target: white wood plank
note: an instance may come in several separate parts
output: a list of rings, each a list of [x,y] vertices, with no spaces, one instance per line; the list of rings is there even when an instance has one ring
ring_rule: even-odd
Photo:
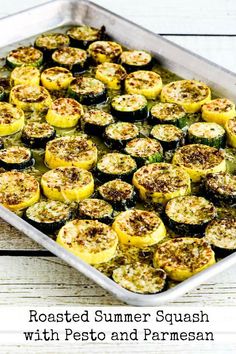
[[[94,305],[121,305],[120,301],[116,299],[77,271],[59,259],[54,257],[12,257],[2,256],[0,259],[0,305]],[[170,304],[175,305],[219,305],[236,306],[236,276],[235,271],[230,270],[211,279],[206,283],[193,290]]]
[[[236,29],[235,25],[236,19],[236,2],[233,0],[202,0],[195,1],[183,0],[168,0],[162,1],[150,0],[145,2],[142,0],[119,0],[115,1],[107,0],[94,0],[94,2],[115,12],[157,33],[171,33],[178,34],[182,33],[195,34],[236,34]],[[1,12],[8,13],[14,13],[45,2],[45,0],[23,0],[25,1],[12,0],[8,2],[1,0],[3,4]]]

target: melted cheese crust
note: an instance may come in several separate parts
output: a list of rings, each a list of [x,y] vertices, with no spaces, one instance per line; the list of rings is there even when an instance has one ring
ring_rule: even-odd
[[[104,62],[111,62],[113,61],[120,56],[122,52],[122,48],[118,43],[110,41],[96,41],[89,45],[88,52],[91,57],[96,61],[103,63]]]
[[[152,116],[153,116],[164,122],[173,121],[173,120],[177,120],[184,117],[186,114],[186,113],[182,106],[179,105],[174,103],[158,103],[153,106],[152,105],[151,112]]]
[[[235,108],[235,106],[233,102],[228,99],[224,98],[218,98],[213,100],[208,103],[204,104],[202,108],[203,111],[210,111],[216,113],[220,113],[224,112],[225,113],[230,111]]]
[[[68,220],[70,216],[71,212],[71,207],[68,205],[59,201],[41,201],[28,208],[26,211],[26,216],[32,220],[39,223],[51,223],[66,220]]]
[[[38,68],[29,66],[19,66],[21,67],[17,67],[11,72],[10,81],[12,85],[12,86],[22,84],[32,84],[39,85],[40,81],[40,72]]]
[[[87,59],[87,55],[86,51],[78,48],[69,47],[65,47],[57,50],[52,54],[52,59],[58,63],[64,65],[72,66],[76,64],[83,64]]]
[[[68,46],[69,44],[69,38],[67,35],[60,33],[50,33],[46,34],[43,34],[36,38],[35,44],[39,47],[44,48],[51,50],[59,48],[63,46]]]
[[[99,77],[106,77],[107,80],[113,80],[111,79],[118,78],[116,79],[121,80],[125,79],[126,75],[126,71],[125,70],[121,65],[114,63],[105,62],[97,66],[96,72],[96,76],[98,73]]]
[[[153,156],[154,154],[158,153],[162,154],[163,151],[160,143],[154,139],[146,138],[136,138],[127,143],[126,146],[125,151],[132,156],[146,158]]]
[[[209,174],[207,175],[205,180],[206,186],[218,194],[232,196],[236,195],[236,176],[224,172],[220,172],[220,173]]]
[[[136,169],[136,162],[129,156],[124,154],[118,153],[108,153],[101,158],[97,165],[97,168],[101,171],[105,173],[117,175],[124,174],[128,173]]]
[[[137,262],[132,264],[123,265],[113,271],[113,275],[112,276],[114,281],[124,288],[131,291],[136,293],[147,294],[152,294],[160,292],[164,288],[166,277],[166,275],[164,271],[160,269],[156,269],[149,265]]]
[[[117,96],[113,98],[111,104],[113,107],[115,109],[119,111],[130,112],[139,110],[143,108],[147,105],[147,101],[145,97],[143,95],[135,94],[127,94],[125,95]]]
[[[42,52],[39,50],[33,47],[21,47],[14,50],[13,50],[8,54],[7,59],[11,62],[18,66],[26,64],[27,65],[33,65],[42,60],[43,56]]]
[[[111,205],[105,201],[101,199],[85,199],[79,203],[79,215],[85,216],[83,217],[89,216],[89,218],[92,218],[97,219],[106,217],[112,215],[113,209]]]
[[[134,89],[138,89],[139,90],[153,88],[162,84],[162,81],[160,75],[152,71],[141,70],[128,74],[126,80],[125,79],[126,88],[127,88],[131,86],[133,90]]]
[[[24,126],[23,133],[24,133],[28,136],[27,137],[33,138],[37,138],[48,137],[52,136],[54,132],[54,128],[48,124],[47,123],[33,122],[29,122]]]
[[[114,123],[114,119],[112,115],[103,111],[97,110],[91,110],[89,111],[83,115],[83,122],[85,123],[96,124],[94,125],[105,126]]]
[[[57,114],[61,116],[78,116],[80,117],[83,113],[83,107],[80,103],[75,100],[71,98],[59,98],[52,102],[51,111],[53,111]]]
[[[214,205],[203,197],[191,196],[183,196],[185,197],[180,197],[172,199],[167,203],[165,211],[168,217],[176,222],[181,223],[192,225],[196,225],[208,222],[213,219],[216,215],[216,211]]]
[[[125,122],[119,122],[111,124],[105,129],[105,133],[108,138],[116,140],[128,140],[137,137],[138,133],[139,135],[139,130],[137,126],[131,123]]]
[[[25,103],[41,103],[50,97],[49,93],[48,92],[45,88],[41,86],[25,85],[17,85],[12,88],[11,93],[11,101],[14,103],[18,101]]]
[[[24,147],[18,146],[11,146],[6,149],[0,150],[0,160],[6,163],[13,164],[13,163],[20,164],[24,162],[27,162],[31,157],[31,153],[30,149]]]
[[[130,199],[133,197],[134,191],[134,187],[130,184],[126,182],[119,179],[114,179],[114,180],[106,182],[106,183],[99,187],[98,186],[98,190],[103,199],[113,202],[111,201],[120,201]]]
[[[151,134],[155,139],[166,142],[176,141],[180,140],[183,136],[183,134],[182,130],[175,126],[171,124],[160,124],[155,126],[154,126],[151,131]]]
[[[84,40],[91,41],[99,39],[100,35],[100,29],[93,28],[89,26],[76,26],[78,27],[74,27],[68,30],[67,33],[70,37],[77,40],[81,40],[86,41]]]
[[[219,124],[208,122],[198,122],[193,124],[189,127],[189,128],[188,132],[193,135],[200,138],[206,138],[213,139],[224,135],[225,131],[224,130]]]
[[[207,227],[205,231],[205,240],[214,246],[225,249],[233,250],[236,249],[236,219],[234,218],[225,218],[221,219],[216,219],[211,222]]]
[[[76,93],[79,94],[84,95],[95,94],[99,94],[105,91],[105,85],[100,81],[96,79],[90,77],[86,77],[80,76],[73,80],[71,84],[70,85],[70,89]]]
[[[151,54],[141,50],[133,50],[129,51],[123,51],[120,57],[121,63],[123,63],[134,66],[140,66],[145,65],[151,62],[152,58]]]
[[[9,103],[4,102],[0,102],[0,125],[6,125],[11,124],[22,119],[22,116],[24,116],[24,114],[22,110],[16,107]]]

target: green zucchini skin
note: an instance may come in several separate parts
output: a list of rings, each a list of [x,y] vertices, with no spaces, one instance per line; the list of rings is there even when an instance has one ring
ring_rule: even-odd
[[[180,199],[181,203],[185,204],[185,198],[187,197],[178,197],[169,201],[166,206],[165,213],[165,219],[169,227],[178,235],[189,236],[202,237],[206,228],[209,223],[216,215],[216,211],[213,204],[211,206],[212,212],[212,216],[211,220],[208,220],[202,221],[198,223],[192,223],[178,222],[169,216],[167,212],[168,204],[170,204],[172,200],[176,199]]]
[[[177,104],[163,103],[164,104],[160,103],[155,105],[151,108],[148,120],[151,125],[162,124],[170,124],[175,125],[181,129],[183,128],[187,125],[188,121],[188,116],[186,112],[178,105]],[[155,107],[159,105],[159,104],[165,106],[165,105],[170,106],[171,106],[173,110],[177,110],[179,114],[179,117],[174,117],[174,111],[172,115],[171,111],[171,109],[169,115],[167,114],[165,119],[161,118],[159,114],[154,114],[155,112]]]
[[[65,48],[59,49],[52,54],[52,62],[53,62],[55,66],[60,66],[65,68],[69,70],[74,74],[80,74],[84,72],[88,69],[89,65],[89,62],[88,57],[83,61],[70,65],[71,64],[62,63],[62,61],[59,61],[55,59],[55,55],[61,51],[65,51],[66,50],[68,51],[75,50],[75,48],[67,47]],[[70,53],[72,58],[73,58],[72,53]]]
[[[34,227],[45,233],[51,234],[58,230],[63,226],[64,226],[67,221],[71,220],[74,216],[74,212],[72,209],[67,213],[67,217],[65,219],[61,220],[56,220],[53,222],[47,222],[49,223],[43,222],[39,222],[34,220],[28,216],[27,217],[27,212],[31,207],[27,209],[26,210],[23,215],[23,218]],[[37,203],[33,206],[33,207],[40,203],[41,202]]]
[[[5,92],[4,87],[0,86],[0,101],[4,101],[6,97],[6,96]]]
[[[21,138],[22,142],[27,146],[33,148],[45,148],[45,147],[48,142],[56,137],[56,132],[54,128],[53,127],[51,134],[42,135],[41,137],[33,137],[28,134],[27,133],[24,129],[21,136]]]
[[[119,139],[116,139],[109,136],[108,131],[111,127],[116,125],[123,124],[133,124],[131,123],[125,123],[119,122],[108,126],[105,130],[104,133],[103,137],[104,139],[105,145],[111,149],[118,150],[123,150],[128,142],[135,138],[139,136],[139,131],[138,129],[136,135],[129,138],[128,139],[124,137]]]
[[[96,192],[96,197],[104,200],[111,204],[115,211],[124,211],[134,207],[136,205],[137,201],[137,194],[134,188],[131,184],[129,184],[126,182],[132,192],[127,195],[122,197],[123,198],[119,198],[118,199],[116,190],[110,187],[109,189],[109,184],[112,182],[107,182],[107,184],[106,183],[98,188]],[[111,191],[106,194],[108,195],[104,195],[104,194],[101,189],[107,185],[107,189]],[[118,179],[111,181],[115,183]]]
[[[0,158],[0,167],[1,167],[8,171],[15,170],[23,170],[27,168],[31,167],[35,164],[35,160],[32,156],[32,153],[31,153],[29,158],[26,160],[20,163],[14,163],[6,162]]]
[[[12,61],[10,57],[13,53],[14,55],[18,52],[22,50],[25,51],[26,51],[29,49],[33,50],[34,51],[38,52],[40,55],[39,59],[33,62],[28,63],[26,64],[35,67],[40,67],[43,63],[43,54],[41,51],[36,48],[34,50],[34,47],[20,47],[16,49],[15,49],[10,52],[6,58],[6,64],[9,68],[13,69],[19,66],[24,65],[27,63],[25,62],[20,63],[22,64],[15,63],[13,59]]]
[[[163,161],[163,150],[162,145],[158,143],[156,139],[140,138],[141,139],[148,139],[148,140],[150,144],[153,139],[156,144],[159,144],[159,148],[157,145],[157,151],[152,154],[148,156],[143,157],[138,155],[131,152],[129,148],[131,144],[135,144],[135,142],[139,143],[138,142],[139,139],[132,139],[129,145],[129,141],[126,145],[124,152],[131,156],[136,162],[138,167],[140,167],[146,164],[152,163],[159,162]]]
[[[146,70],[151,70],[153,68],[154,64],[155,63],[153,57],[152,60],[148,63],[144,65],[131,65],[123,62],[122,65],[125,69],[127,72],[128,73],[135,72],[133,71]]]
[[[89,135],[98,136],[102,137],[106,128],[107,127],[111,124],[115,123],[115,121],[113,117],[108,113],[101,111],[95,110],[91,110],[81,118],[80,123],[80,129],[84,131],[85,133]],[[105,115],[106,120],[105,123],[101,117],[98,116],[97,118],[96,114],[100,114]],[[94,119],[89,119],[89,115],[94,115]],[[99,122],[99,117],[100,119],[100,121]]]
[[[34,47],[39,50],[43,53],[44,60],[46,60],[50,62],[52,61],[52,55],[54,51],[60,48],[65,46],[69,46],[70,40],[68,36],[64,34],[63,33],[64,40],[65,38],[65,43],[52,48],[49,47],[44,45],[39,45],[38,40],[43,36],[41,35],[37,38],[36,39],[34,43]],[[53,33],[53,35],[61,35],[61,33]],[[44,35],[47,36],[47,34]]]
[[[9,94],[9,93],[11,89],[10,83],[10,79],[8,78],[3,78],[5,77],[1,78],[0,79],[0,94],[1,96],[0,101],[4,101],[8,102]]]
[[[107,99],[107,91],[104,85],[104,90],[98,93],[80,94],[76,93],[69,85],[68,92],[68,96],[76,100],[80,103],[86,105],[94,105],[105,102]],[[72,84],[76,83],[76,79],[73,79],[71,83]]]
[[[191,126],[190,127],[188,131],[187,138],[188,143],[191,144],[202,144],[217,148],[217,149],[224,148],[226,144],[226,134],[222,127],[222,133],[217,136],[218,137],[210,138],[204,137],[200,137],[194,134],[194,133],[191,129],[192,126],[193,128],[195,124],[202,124],[203,126],[210,123],[203,122],[205,123],[196,123]],[[211,123],[209,124],[213,124],[215,123]]]
[[[79,203],[78,208],[78,217],[82,219],[97,220],[103,223],[107,224],[111,224],[113,221],[114,217],[113,212],[113,208],[109,203],[104,200],[100,199],[98,199],[98,201],[102,202],[101,201],[111,207],[111,211],[110,211],[109,215],[106,214],[102,216],[98,217],[93,216],[91,211],[88,206],[87,209],[88,210],[83,210],[82,206],[83,202],[83,201]],[[89,199],[90,202],[96,201],[97,199],[95,198],[93,199]]]
[[[227,191],[226,185],[224,179],[224,177],[230,178],[234,178],[235,180],[235,176],[231,176],[231,175],[225,172],[221,172],[219,173],[213,173],[207,174],[205,178],[201,180],[200,189],[202,194],[206,196],[206,198],[213,202],[215,205],[225,207],[235,207],[236,205],[236,190],[231,189]]]
[[[101,137],[104,133],[106,127],[110,125],[108,124],[104,126],[90,123],[87,122],[83,124],[83,129],[86,134],[95,136],[99,136]]]
[[[117,118],[118,119],[122,121],[134,122],[135,121],[142,121],[148,117],[148,110],[147,106],[144,107],[138,110],[133,111],[131,112],[121,111],[117,110],[111,105],[110,111],[111,109],[111,114]]]
[[[81,40],[73,38],[70,34],[70,28],[67,32],[67,36],[68,35],[70,39],[70,43],[71,47],[75,47],[83,49],[87,49],[89,46],[91,44],[96,41],[101,40],[106,40],[107,38],[106,30],[105,26],[102,26],[99,31],[98,34],[97,38],[92,40]]]
[[[209,242],[217,257],[222,258],[223,258],[235,252],[236,250],[236,241],[235,243],[235,247],[226,247],[220,246],[217,240],[213,240],[212,237],[209,237],[209,233],[212,227],[217,226],[218,224],[219,228],[218,233],[214,232],[214,235],[216,235],[218,240],[223,237],[223,240],[227,242],[227,239],[221,229],[220,230],[221,224],[224,228],[231,229],[232,227],[232,235],[234,231],[235,233],[236,231],[236,218],[232,217],[225,217],[227,218],[220,219],[216,219],[209,223],[205,231],[205,239]]]
[[[174,125],[170,124],[162,124],[159,126],[164,127],[162,128],[166,130],[171,129],[176,129],[176,133],[178,129],[179,134],[177,135],[175,139],[167,141],[162,138],[157,136],[155,133],[156,126],[153,127],[150,133],[150,137],[151,137],[159,141],[165,151],[174,150],[181,146],[183,146],[185,142],[185,135],[183,131],[179,128]]]

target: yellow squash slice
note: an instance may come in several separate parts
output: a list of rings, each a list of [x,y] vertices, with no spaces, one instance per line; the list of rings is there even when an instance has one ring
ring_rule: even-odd
[[[143,70],[139,70],[129,74],[126,78],[125,83],[125,89],[127,93],[132,94],[140,94],[144,96],[148,99],[156,99],[160,92],[162,88],[162,80],[159,74],[156,73],[152,71]]]
[[[13,134],[23,129],[24,125],[24,113],[20,108],[16,107],[15,107],[11,104],[4,102],[0,102],[0,136],[5,136]]]
[[[50,91],[56,91],[68,88],[70,83],[73,78],[73,76],[71,72],[67,69],[62,67],[54,67],[46,69],[42,72],[41,77],[41,81],[43,86]]]
[[[194,113],[200,110],[202,105],[207,102],[211,101],[211,91],[209,87],[205,84],[201,82],[194,80],[181,80],[172,82],[163,87],[161,94],[161,101],[164,102],[176,103],[182,106],[186,112],[190,113]]]
[[[45,154],[45,163],[48,167],[52,169],[58,167],[69,166],[73,166],[81,168],[88,170],[92,168],[96,164],[97,158],[97,149],[95,145],[92,141],[85,138],[81,136],[65,136],[60,138],[54,139],[47,143]]]
[[[39,85],[40,83],[40,72],[38,68],[30,66],[19,66],[21,67],[16,67],[11,73],[10,78],[10,82],[11,86],[20,85]]]
[[[213,173],[222,172],[226,171],[226,162],[222,152],[213,147],[201,144],[191,144],[182,147],[178,149],[175,153],[173,158],[172,163],[181,167],[188,173],[190,177],[193,182],[198,182],[203,177],[209,173]]]
[[[91,44],[90,44],[88,49],[88,53],[92,58],[95,62],[99,63],[110,62],[114,62],[118,59],[122,52],[122,48],[118,43],[110,41],[96,41]]]
[[[111,63],[105,62],[105,63],[98,65],[96,71],[96,79],[97,79],[103,82],[108,88],[117,90],[121,88],[121,84],[124,79],[125,79],[126,75],[126,70],[120,65],[115,63]]]
[[[236,148],[236,117],[233,118],[228,120],[225,126],[226,131],[227,135],[227,140],[229,145],[235,148]]]
[[[43,111],[48,109],[51,105],[52,101],[49,93],[44,87],[35,85],[16,85],[11,89],[10,96],[10,102],[20,108],[24,111]]]
[[[184,169],[174,165],[167,163],[154,163],[142,167],[135,172],[133,176],[133,182],[134,186],[138,189],[140,198],[145,201],[151,201],[155,203],[161,203],[166,204],[168,200],[179,196],[183,196],[189,194],[191,190],[190,178],[188,174]]]
[[[213,251],[208,243],[204,239],[196,238],[184,237],[186,238],[177,238],[171,239],[162,243],[158,245],[156,251],[154,255],[154,267],[158,268],[162,268],[167,274],[170,279],[177,281],[182,281],[194,275],[207,268],[215,263],[215,256]]]
[[[90,264],[98,264],[102,263],[107,262],[115,255],[118,239],[117,234],[113,231],[111,227],[98,221],[92,220],[78,220],[78,219],[70,222],[65,225],[59,232],[57,238],[57,242],[62,246],[80,258],[84,261]]]
[[[230,118],[234,117],[236,115],[235,108],[235,104],[231,101],[229,99],[223,98],[217,98],[207,103],[202,106],[202,119],[208,122],[214,122],[224,126]]]
[[[76,126],[80,118],[83,114],[83,107],[80,103],[75,100],[71,98],[58,98],[53,102],[51,107],[48,111],[46,117],[47,122],[52,125],[59,128],[70,128]]]
[[[43,191],[44,195],[50,199],[54,200],[58,200],[64,202],[70,202],[74,201],[78,202],[84,199],[89,197],[94,191],[94,182],[93,177],[91,173],[85,170],[75,167],[61,167],[49,171],[44,174],[41,179],[41,184]]]
[[[122,212],[116,217],[114,222],[112,226],[118,235],[120,242],[125,244],[129,244],[133,246],[141,247],[141,248],[152,245],[157,243],[161,240],[166,236],[166,230],[164,225],[162,221],[155,212],[134,209]]]
[[[15,171],[5,172],[0,174],[0,203],[7,208],[13,211],[24,209],[34,204],[39,201],[40,195],[40,191],[39,184],[36,179],[32,176],[28,174],[13,170]]]

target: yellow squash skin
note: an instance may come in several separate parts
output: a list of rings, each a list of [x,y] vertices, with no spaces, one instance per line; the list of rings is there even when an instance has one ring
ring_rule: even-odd
[[[43,71],[41,75],[41,82],[44,87],[50,91],[57,91],[65,89],[67,89],[73,77],[72,73],[67,69],[62,67],[53,67]]]
[[[211,100],[211,91],[209,87],[205,84],[201,82],[194,80],[180,80],[178,81],[172,82],[164,86],[161,92],[160,98],[162,102],[166,102],[175,103],[181,105],[187,113],[193,113],[198,112],[203,104]],[[195,98],[195,94],[199,95],[198,98]]]
[[[236,148],[236,117],[233,118],[228,120],[226,123],[225,127],[227,135],[227,140],[229,145],[235,148]]]
[[[113,62],[117,61],[122,52],[122,48],[118,43],[110,41],[94,41],[88,48],[88,53],[94,61],[98,63]]]
[[[166,205],[167,201],[173,198],[190,194],[191,190],[191,183],[190,178],[188,174],[185,170],[181,168],[168,163],[155,163],[142,167],[134,173],[132,183],[137,189],[139,193],[140,198],[145,201],[149,201],[150,200],[154,203],[160,203]],[[154,184],[158,179],[163,186],[163,182],[166,187],[166,191],[161,191],[160,187],[149,189],[145,186],[145,182],[143,183],[140,182],[139,173],[147,169],[147,173],[145,173],[145,180],[153,180]],[[177,189],[177,187],[173,190],[169,190],[168,186],[172,183],[170,182],[175,178],[182,181],[182,183]],[[152,172],[154,168],[156,171]]]
[[[46,146],[45,157],[45,164],[51,169],[59,167],[73,166],[89,170],[96,164],[97,160],[97,149],[94,143],[90,140],[83,137],[75,137],[65,136],[60,138],[55,139],[48,142]],[[83,153],[85,155],[79,155]]]
[[[203,177],[209,173],[226,172],[226,161],[221,152],[215,148],[208,146],[200,144],[191,144],[182,147],[177,150],[173,156],[172,163],[181,167],[188,173],[190,177],[193,182],[199,182],[201,179]],[[209,161],[207,156],[213,156],[213,159],[217,154],[219,162],[214,163],[207,168],[205,163],[199,164],[194,164],[197,155],[201,156],[201,161]],[[192,155],[192,162],[186,164],[184,161],[186,159],[191,159]]]
[[[162,240],[166,235],[166,230],[164,225],[162,221],[154,212],[150,212],[141,210],[129,210],[122,212],[116,217],[112,227],[117,234],[121,243],[138,247],[142,248],[148,246],[155,244]],[[152,228],[154,229],[151,232],[146,229],[141,233],[138,227],[141,228],[141,221],[137,223],[137,228],[136,233],[132,231],[128,232],[129,225],[130,225],[129,221],[130,217],[133,225],[136,218],[142,218],[142,216],[147,218],[147,222],[154,220],[157,226]],[[144,229],[146,227],[145,223],[142,223]],[[125,231],[124,225],[128,226]]]
[[[23,110],[8,103],[4,102],[0,102],[0,136],[6,136],[14,134],[19,131],[23,129],[24,125],[24,121],[25,119]],[[10,121],[9,119],[9,115],[11,116]],[[4,116],[7,114],[8,118]]]
[[[107,87],[111,89],[118,90],[121,88],[121,82],[125,79],[126,75],[126,71],[121,65],[113,63],[107,63],[107,62],[97,66],[95,78],[103,82]]]
[[[111,228],[111,227],[100,222],[92,220],[73,220],[62,227],[58,234],[56,241],[63,247],[86,262],[90,264],[98,264],[108,262],[115,254],[118,241],[118,238],[116,234]],[[90,233],[89,235],[89,230],[93,230],[92,237]]]
[[[49,171],[44,174],[41,179],[41,185],[44,195],[50,199],[54,200],[58,200],[64,202],[71,202],[75,201],[78,202],[91,196],[94,191],[94,181],[93,177],[91,173],[85,170],[75,167],[61,167]],[[76,177],[77,178],[75,182],[71,179]]]
[[[0,203],[4,206],[12,211],[22,210],[34,204],[39,201],[40,195],[40,191],[39,184],[36,179],[32,176],[28,174],[22,172],[16,171],[11,171],[9,172],[5,172],[0,175]]]
[[[215,255],[209,244],[203,239],[188,237],[182,238],[170,239],[162,243],[158,246],[156,251],[154,255],[153,263],[155,268],[162,268],[167,274],[169,278],[175,281],[183,281],[209,267],[215,263]],[[186,259],[184,258],[186,251],[189,246],[190,250]],[[206,259],[201,263],[199,258],[204,256]],[[174,262],[175,255],[177,258],[177,263]],[[194,266],[194,262],[199,262],[197,266]],[[193,265],[188,261],[187,263],[187,259],[190,259]],[[196,258],[196,254],[200,254]],[[196,251],[193,251],[195,247]]]
[[[235,108],[235,104],[231,101],[229,99],[223,98],[219,98],[213,100],[208,103],[204,104],[202,107],[202,119],[207,122],[214,122],[219,124],[223,126],[225,126],[225,125],[229,119],[233,118],[236,114]]]
[[[83,107],[80,103],[75,100],[71,98],[59,98],[53,102],[51,107],[48,111],[46,117],[46,121],[51,125],[60,128],[71,128],[77,125],[79,120],[83,114]]]
[[[11,73],[10,78],[10,82],[11,86],[20,85],[39,85],[40,83],[40,72],[38,68],[30,66],[19,66],[21,67],[16,67]]]
[[[51,97],[49,93],[45,88],[41,86],[31,85],[16,85],[11,89],[10,94],[10,102],[20,108],[24,111],[37,111],[37,112],[46,110],[51,106],[52,102],[52,101]],[[40,99],[37,101],[38,96]]]
[[[156,99],[160,93],[162,88],[162,80],[160,76],[156,73],[152,71],[143,70],[139,70],[129,74],[126,78],[125,83],[125,91],[129,94],[140,94],[144,96],[148,99]]]

